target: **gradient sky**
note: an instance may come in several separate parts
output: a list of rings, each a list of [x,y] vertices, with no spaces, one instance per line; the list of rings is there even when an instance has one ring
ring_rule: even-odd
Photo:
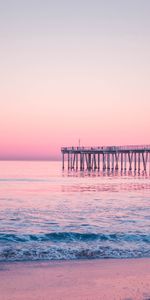
[[[56,0],[0,0],[0,159],[58,159],[60,155],[60,146],[78,145],[79,137],[83,146],[103,145],[142,144],[150,144],[149,132],[150,128],[150,32],[150,0],[144,0]]]

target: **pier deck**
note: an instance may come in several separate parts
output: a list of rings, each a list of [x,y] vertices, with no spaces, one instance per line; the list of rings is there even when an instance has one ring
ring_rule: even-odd
[[[112,146],[90,147],[61,147],[62,157],[62,168],[65,169],[65,163],[67,163],[68,170],[79,170],[81,171],[86,170],[90,171],[91,170],[118,170],[119,168],[122,170],[130,170],[128,171],[134,170],[134,171],[142,169],[145,171],[147,170],[147,164],[150,159],[150,145],[132,145],[128,146]]]

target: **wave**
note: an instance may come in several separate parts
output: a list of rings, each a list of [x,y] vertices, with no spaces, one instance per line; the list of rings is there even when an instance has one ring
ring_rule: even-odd
[[[77,248],[71,247],[65,248],[52,246],[45,248],[41,247],[27,248],[14,249],[10,247],[4,247],[6,248],[0,250],[0,262],[5,261],[3,262],[10,261],[26,261],[49,260],[67,260],[90,259],[99,259],[120,258],[133,258],[146,257],[150,257],[150,250],[149,248],[141,249],[125,249],[106,247],[96,246],[98,247],[88,247],[90,248],[84,247],[75,247]]]
[[[78,241],[80,242],[101,241],[124,242],[122,241],[129,242],[144,242],[149,244],[150,242],[150,234],[141,234],[137,233],[132,234],[126,233],[113,233],[109,234],[97,233],[88,233],[68,232],[50,232],[52,233],[38,234],[23,234],[1,233],[0,236],[0,242],[12,242],[19,243],[17,242],[23,243],[35,241],[40,242],[46,242],[50,241],[55,242],[74,242]]]
[[[84,259],[109,258],[113,258],[150,257],[150,234],[132,233],[113,233],[109,234],[97,233],[62,232],[49,232],[51,233],[35,234],[24,234],[4,233],[0,233],[0,261],[22,261],[45,260],[61,260]]]

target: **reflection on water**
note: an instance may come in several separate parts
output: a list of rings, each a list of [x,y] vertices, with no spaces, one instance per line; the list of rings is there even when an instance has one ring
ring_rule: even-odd
[[[150,180],[149,173],[119,172],[106,172],[104,173],[96,171],[90,172],[62,171],[60,162],[0,162],[0,260],[22,260],[55,259],[101,258],[112,257],[135,257],[150,256]]]

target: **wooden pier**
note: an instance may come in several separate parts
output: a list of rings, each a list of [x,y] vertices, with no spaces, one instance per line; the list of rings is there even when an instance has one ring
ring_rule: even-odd
[[[62,167],[64,170],[67,163],[67,170],[78,170],[82,171],[86,170],[90,171],[95,170],[101,171],[110,170],[122,170],[120,171],[127,170],[132,171],[132,170],[140,172],[140,170],[147,171],[147,164],[150,159],[150,145],[140,145],[136,146],[115,146],[93,147],[61,147],[62,157]]]

